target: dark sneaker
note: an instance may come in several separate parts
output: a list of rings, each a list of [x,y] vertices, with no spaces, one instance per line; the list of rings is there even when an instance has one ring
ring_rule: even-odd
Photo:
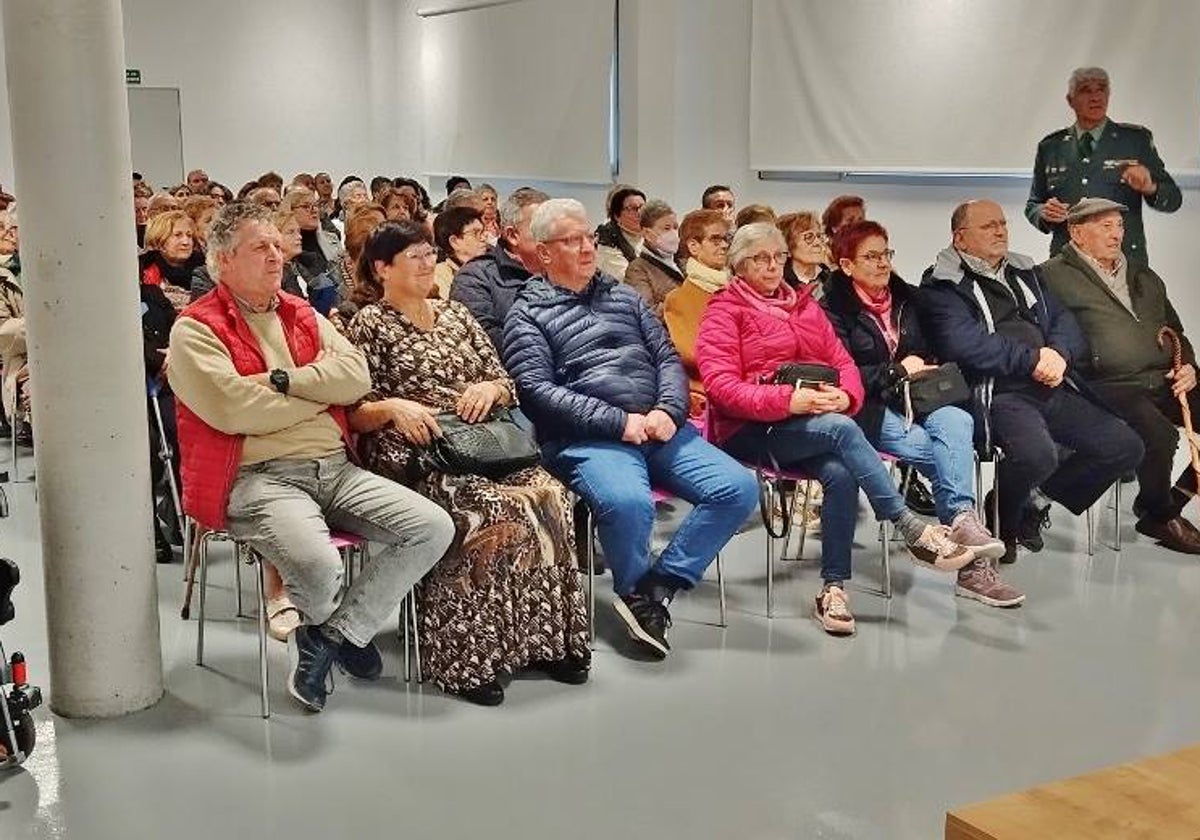
[[[999,558],[999,563],[1009,565],[1015,563],[1018,558],[1018,544],[1016,540],[1004,540],[1004,552]]]
[[[613,601],[614,609],[625,624],[630,635],[639,648],[659,660],[664,659],[671,650],[666,638],[666,631],[671,625],[671,618],[667,608],[664,604],[638,594],[622,595]]]
[[[1041,531],[1046,530],[1051,526],[1050,515],[1050,504],[1041,506],[1030,500],[1023,509],[1017,537],[1017,541],[1028,550],[1035,553],[1040,552],[1044,546],[1044,542]]]
[[[496,679],[469,689],[464,689],[456,693],[464,699],[476,705],[491,707],[497,706],[503,703],[505,696],[503,687]]]
[[[1025,595],[1013,586],[1003,581],[990,561],[978,559],[958,572],[955,594],[961,597],[971,598],[989,606],[998,607],[1012,607],[1020,605],[1025,599]]]
[[[287,683],[289,693],[309,711],[320,712],[324,707],[328,695],[327,684],[331,669],[337,656],[338,648],[324,636],[317,627],[310,625],[301,625],[288,638],[288,647],[290,668]]]
[[[908,466],[908,481],[905,496],[906,505],[914,512],[925,516],[935,516],[936,509],[935,502],[930,489],[921,476],[912,468]]]
[[[556,682],[573,685],[580,685],[587,682],[589,675],[589,665],[571,656],[562,659],[553,661],[543,660],[537,660],[529,663],[528,669],[542,672]]]
[[[354,678],[373,681],[379,679],[383,671],[383,662],[380,652],[372,640],[366,647],[360,648],[346,639],[339,645],[336,656],[336,663],[340,670]]]
[[[950,526],[949,538],[955,543],[969,547],[973,550],[977,559],[998,559],[1006,553],[1006,547],[1004,542],[994,537],[984,526],[973,508],[962,511],[956,516]]]
[[[1158,540],[1159,544],[1178,552],[1190,554],[1200,554],[1200,532],[1180,515],[1165,522],[1148,517],[1143,517],[1136,522],[1135,529],[1140,533]]]

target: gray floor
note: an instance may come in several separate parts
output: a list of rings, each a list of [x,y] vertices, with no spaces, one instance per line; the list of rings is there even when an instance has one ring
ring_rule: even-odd
[[[829,639],[808,616],[808,602],[818,583],[815,563],[781,564],[777,619],[765,620],[762,529],[738,536],[725,554],[732,610],[728,630],[716,628],[716,588],[709,584],[677,602],[672,657],[662,664],[625,658],[606,609],[591,683],[574,688],[532,678],[515,681],[502,708],[480,709],[399,679],[399,648],[392,634],[382,638],[388,671],[378,685],[339,684],[324,715],[299,713],[281,690],[285,647],[272,642],[274,718],[264,723],[258,713],[254,623],[222,620],[211,625],[211,668],[193,665],[195,625],[178,619],[181,567],[160,567],[161,619],[167,695],[155,709],[116,722],[78,722],[38,710],[38,747],[26,767],[0,777],[0,838],[364,838],[937,838],[948,808],[1068,775],[1200,741],[1200,657],[1196,656],[1200,562],[1156,549],[1134,533],[1127,512],[1123,553],[1101,546],[1092,559],[1085,555],[1083,526],[1056,507],[1044,553],[1024,556],[1008,574],[1030,594],[1025,608],[1000,612],[952,596],[951,580],[897,561],[895,598],[851,592],[860,631],[854,640]],[[7,645],[25,649],[36,680],[46,684],[46,648],[35,503],[29,484],[8,488],[13,516],[0,522],[0,552],[19,561],[26,581],[17,591],[18,619],[0,631]],[[213,612],[232,616],[231,568],[226,558],[214,566]],[[857,561],[860,585],[878,583],[877,552],[864,525]],[[1111,542],[1111,515],[1100,534]]]

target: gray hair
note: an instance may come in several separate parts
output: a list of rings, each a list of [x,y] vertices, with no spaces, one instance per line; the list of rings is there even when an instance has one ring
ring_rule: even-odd
[[[547,200],[540,204],[534,212],[531,221],[531,236],[535,242],[544,242],[552,237],[556,225],[561,221],[568,218],[574,218],[588,223],[586,208],[576,199],[566,198]]]
[[[732,269],[749,256],[751,251],[762,242],[769,240],[779,245],[776,250],[781,251],[787,250],[787,244],[782,234],[776,226],[769,222],[758,222],[745,225],[737,229],[727,252],[727,266]]]
[[[356,179],[348,181],[340,187],[337,192],[337,199],[340,204],[344,204],[346,199],[350,193],[355,187],[361,187],[365,190],[367,190],[366,184],[361,180]]]
[[[482,202],[482,197],[480,193],[469,188],[464,187],[460,187],[452,191],[445,201],[442,207],[443,211],[464,206],[473,206],[478,202]]]
[[[670,205],[660,199],[651,199],[644,204],[639,213],[639,222],[642,228],[647,228],[653,226],[656,222],[666,216],[675,214]]]
[[[516,227],[520,224],[522,211],[526,206],[539,205],[549,200],[549,196],[545,193],[532,187],[521,187],[511,193],[501,206],[499,211],[500,227]]]
[[[243,226],[247,223],[255,221],[269,223],[273,221],[273,210],[263,205],[244,200],[227,203],[218,211],[209,229],[207,243],[206,266],[213,281],[219,280],[220,273],[218,259],[218,255],[232,252],[239,245]]]
[[[1069,78],[1068,87],[1068,95],[1073,96],[1084,82],[1089,81],[1102,81],[1106,87],[1110,86],[1110,82],[1108,74],[1105,69],[1098,67],[1082,67],[1074,70]]]

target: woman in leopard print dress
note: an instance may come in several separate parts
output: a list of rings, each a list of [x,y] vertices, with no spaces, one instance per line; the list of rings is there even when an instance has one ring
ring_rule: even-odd
[[[421,586],[422,650],[429,674],[439,687],[481,704],[496,705],[504,699],[499,676],[532,667],[564,682],[585,682],[589,661],[586,615],[576,569],[570,506],[565,488],[540,467],[522,469],[498,481],[474,475],[451,475],[430,471],[419,455],[436,431],[436,414],[453,412],[470,422],[486,418],[494,406],[512,405],[515,390],[486,333],[460,303],[426,298],[432,283],[435,255],[426,228],[411,222],[381,224],[368,239],[359,267],[361,308],[347,328],[347,337],[366,353],[374,388],[352,414],[351,422],[361,434],[359,448],[366,467],[418,490],[444,507],[456,521],[456,541]]]

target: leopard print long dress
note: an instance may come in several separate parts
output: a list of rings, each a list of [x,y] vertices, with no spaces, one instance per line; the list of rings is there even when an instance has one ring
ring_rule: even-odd
[[[417,450],[392,427],[361,436],[359,447],[365,467],[417,490],[450,512],[456,526],[455,542],[421,585],[422,651],[429,675],[442,690],[461,692],[493,680],[502,671],[514,672],[537,660],[559,660],[568,655],[586,663],[589,659],[586,613],[576,568],[570,501],[566,489],[539,466],[518,471],[497,482],[480,476],[452,476],[423,469]],[[461,303],[431,300],[435,315],[433,330],[423,331],[385,301],[363,307],[347,327],[348,338],[365,352],[374,388],[364,401],[401,397],[443,412],[453,412],[458,396],[470,383],[499,380],[512,393],[513,386],[488,336]]]

